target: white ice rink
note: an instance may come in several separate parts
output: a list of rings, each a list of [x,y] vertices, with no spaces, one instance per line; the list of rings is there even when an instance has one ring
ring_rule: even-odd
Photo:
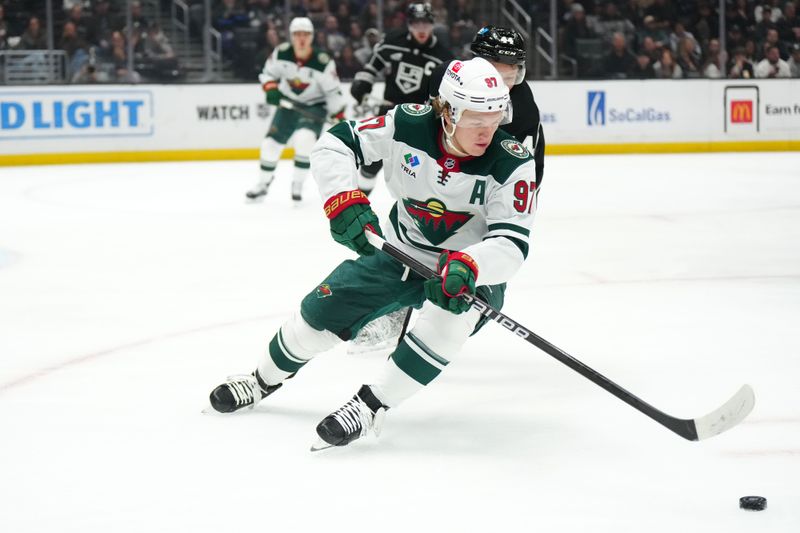
[[[0,532],[6,533],[471,532],[568,532],[793,533],[800,527],[800,153],[549,157],[530,258],[509,287],[505,311],[524,325],[674,417],[697,417],[718,406],[745,382],[756,390],[756,407],[745,423],[714,439],[697,443],[684,441],[545,354],[489,323],[435,383],[388,415],[382,437],[312,455],[316,424],[374,376],[386,355],[348,355],[343,347],[318,357],[281,390],[253,410],[228,416],[202,415],[209,391],[229,374],[251,372],[277,327],[348,251],[332,241],[312,181],[300,206],[289,200],[289,161],[263,205],[244,205],[243,193],[257,178],[256,161],[0,168]],[[769,509],[759,513],[739,510],[738,497],[752,494],[768,497]],[[376,210],[385,215],[390,201],[383,187],[373,195]]]

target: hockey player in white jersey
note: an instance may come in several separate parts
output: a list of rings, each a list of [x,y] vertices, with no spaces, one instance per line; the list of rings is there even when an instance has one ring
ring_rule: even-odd
[[[284,43],[277,47],[267,60],[259,77],[268,104],[277,106],[269,129],[260,147],[260,176],[257,185],[245,195],[251,201],[262,199],[266,195],[274,177],[274,172],[285,145],[291,142],[295,152],[292,188],[292,198],[296,201],[302,200],[302,186],[309,172],[309,155],[327,119],[335,122],[343,120],[345,103],[342,95],[334,61],[328,54],[312,47],[314,29],[310,18],[298,17],[292,20],[289,27],[291,43]]]
[[[211,391],[211,407],[223,413],[253,406],[281,386],[315,356],[354,336],[369,321],[403,307],[422,306],[415,324],[402,339],[378,375],[317,426],[318,442],[313,449],[345,445],[371,432],[378,433],[385,414],[432,382],[454,360],[467,338],[483,326],[486,319],[457,296],[464,293],[477,294],[496,308],[502,307],[506,283],[518,270],[528,254],[530,231],[536,207],[536,169],[533,157],[516,139],[497,129],[509,100],[509,91],[496,69],[484,58],[449,63],[435,105],[401,104],[382,117],[340,123],[322,135],[311,155],[312,174],[320,190],[333,239],[359,253],[358,259],[343,262],[303,299],[299,310],[275,334],[253,374],[234,377]],[[358,166],[384,159],[387,184],[396,201],[384,225],[388,241],[439,272],[441,277],[424,280],[369,244],[364,231],[383,232],[365,194],[357,188]]]

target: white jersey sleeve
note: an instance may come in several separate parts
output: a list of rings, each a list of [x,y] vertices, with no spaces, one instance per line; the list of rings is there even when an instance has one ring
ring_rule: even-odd
[[[269,83],[277,83],[281,77],[279,70],[279,65],[277,59],[278,49],[276,48],[270,55],[265,62],[262,72],[259,75],[259,81],[262,87],[264,87]]]
[[[341,192],[357,189],[357,167],[381,160],[391,154],[394,130],[394,109],[387,114],[360,121],[346,121],[338,124],[323,134],[315,145],[310,157],[312,175],[318,186],[322,198],[327,199]]]
[[[488,230],[481,242],[467,246],[461,251],[471,256],[479,267],[479,277],[478,281],[480,285],[492,285],[506,282],[517,272],[524,262],[529,243],[530,234],[537,206],[537,198],[535,161],[531,160],[517,168],[503,184],[489,190],[486,207],[486,222]]]

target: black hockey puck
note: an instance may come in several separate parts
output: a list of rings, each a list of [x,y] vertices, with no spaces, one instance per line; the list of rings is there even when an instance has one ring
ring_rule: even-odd
[[[759,496],[744,496],[739,499],[739,507],[746,510],[757,511],[761,511],[767,508],[767,499],[763,497]]]

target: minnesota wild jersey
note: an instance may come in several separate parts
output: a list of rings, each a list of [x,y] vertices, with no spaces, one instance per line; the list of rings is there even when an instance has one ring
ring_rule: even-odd
[[[344,108],[345,102],[342,95],[334,61],[327,53],[313,49],[309,59],[302,61],[295,57],[294,50],[290,43],[284,43],[275,49],[265,63],[263,70],[259,77],[262,87],[267,87],[277,82],[277,87],[283,97],[295,102],[309,106],[325,103],[330,114],[336,113]]]
[[[479,267],[478,285],[492,285],[506,282],[519,268],[528,254],[531,227],[536,209],[537,195],[535,161],[525,147],[511,136],[498,130],[483,156],[456,158],[443,150],[441,122],[431,107],[418,104],[401,104],[387,114],[358,122],[348,121],[336,125],[321,137],[311,155],[311,170],[324,200],[344,191],[357,189],[357,167],[383,159],[386,184],[396,202],[382,227],[388,241],[433,268],[441,250],[460,251],[470,254]]]

